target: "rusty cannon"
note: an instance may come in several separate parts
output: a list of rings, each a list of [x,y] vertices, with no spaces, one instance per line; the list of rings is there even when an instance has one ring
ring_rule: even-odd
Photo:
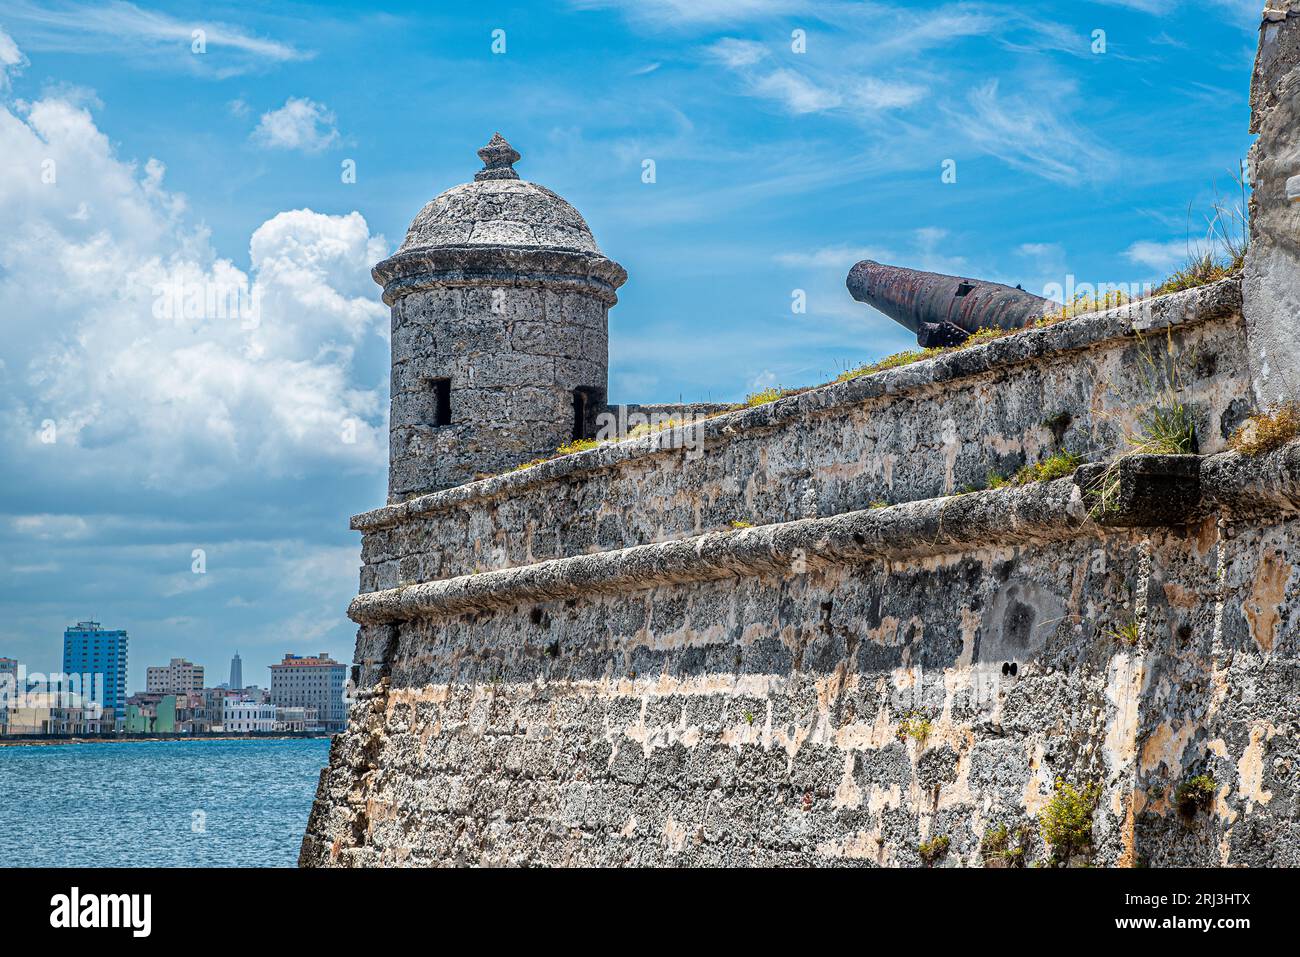
[[[1060,308],[1060,304],[1027,292],[1019,287],[892,266],[865,259],[851,268],[846,284],[853,298],[870,305],[915,333],[922,347],[958,345],[974,332],[983,328],[1015,329],[1024,327]]]

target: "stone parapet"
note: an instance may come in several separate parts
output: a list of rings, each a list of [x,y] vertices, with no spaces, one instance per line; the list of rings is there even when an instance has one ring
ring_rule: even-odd
[[[931,498],[986,484],[989,472],[1007,475],[1062,448],[1099,462],[1125,447],[1124,436],[1160,398],[1150,380],[1170,373],[1181,382],[1180,397],[1195,414],[1202,452],[1216,452],[1252,406],[1240,316],[1239,284],[1230,280],[1123,310],[1082,317],[748,408],[568,456],[358,515],[352,527],[363,532],[362,592],[728,530],[734,522],[767,525]]]

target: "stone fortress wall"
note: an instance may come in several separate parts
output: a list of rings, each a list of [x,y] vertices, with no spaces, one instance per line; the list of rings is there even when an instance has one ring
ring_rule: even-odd
[[[1087,859],[1096,864],[1300,864],[1298,590],[1293,558],[1300,516],[1300,444],[1251,458],[1226,450],[1226,438],[1251,412],[1284,398],[1294,355],[1297,214],[1276,171],[1254,196],[1274,234],[1254,243],[1292,283],[1252,266],[1238,279],[1035,329],[747,409],[472,482],[464,476],[520,465],[578,432],[567,392],[591,382],[556,381],[555,411],[536,443],[462,422],[493,464],[429,459],[420,446],[392,459],[404,472],[385,506],[352,519],[362,536],[361,591],[348,612],[360,625],[354,674],[359,688],[347,731],[335,737],[300,856],[307,866],[471,864],[638,865],[917,864],[945,838],[941,864],[978,866],[1048,860],[1041,824],[1058,778],[1097,791]],[[1101,464],[1124,452],[1124,437],[1168,386],[1196,419],[1198,455],[1123,458],[1116,507],[1099,513],[1086,493],[1097,467],[1049,482],[957,493],[1064,449]],[[1262,31],[1255,100],[1257,128],[1295,129],[1288,98],[1261,94],[1260,83],[1294,87],[1300,23],[1277,3]],[[583,269],[599,271],[611,297],[621,277],[580,226],[581,265],[540,269],[552,250],[516,238],[499,253],[474,250],[484,276],[509,265],[536,282],[542,304]],[[408,281],[424,297],[460,280],[447,248],[407,250]],[[1189,815],[1176,798],[1179,785],[1202,773],[1215,782],[1206,806]],[[459,344],[450,367],[457,385],[500,351]],[[1024,827],[1023,856],[987,854],[990,837]],[[376,271],[397,318],[405,299],[383,263]],[[394,335],[394,433],[399,429],[397,369],[413,355]],[[484,169],[503,169],[499,144]]]

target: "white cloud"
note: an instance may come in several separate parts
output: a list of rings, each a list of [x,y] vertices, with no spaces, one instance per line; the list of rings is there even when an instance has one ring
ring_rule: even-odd
[[[776,65],[777,59],[767,47],[755,41],[727,37],[714,42],[706,51],[711,59],[737,74],[751,95],[774,101],[793,114],[818,113],[842,108],[873,113],[909,106],[925,96],[926,88],[915,83],[883,80],[878,77],[840,68],[823,58],[803,61],[803,72],[790,66]]]
[[[780,264],[793,267],[827,268],[834,270],[844,270],[845,272],[858,262],[867,259],[878,260],[882,257],[889,257],[889,252],[877,248],[839,245],[819,248],[811,251],[801,251],[778,254],[774,259]]]
[[[1181,266],[1196,252],[1197,244],[1183,240],[1161,241],[1138,241],[1129,246],[1124,255],[1129,261],[1146,267],[1157,273],[1165,274]]]
[[[253,142],[266,148],[273,149],[299,150],[310,153],[319,152],[337,143],[340,138],[335,126],[336,116],[324,106],[306,98],[289,97],[281,108],[262,114],[258,125],[251,136]]]
[[[786,109],[793,113],[819,112],[839,106],[844,101],[837,92],[819,86],[793,70],[780,68],[754,80],[753,88],[761,95],[780,102]]]
[[[235,75],[275,63],[307,59],[312,56],[284,43],[254,35],[237,26],[200,18],[180,19],[119,0],[106,3],[55,2],[37,5],[24,0],[7,0],[4,11],[7,23],[23,38],[23,46],[31,50],[91,54],[110,54],[125,57],[149,68],[178,69],[221,77]],[[207,52],[194,53],[195,30],[202,30]]]
[[[0,91],[6,90],[10,82],[11,76],[19,72],[28,62],[15,42],[4,30],[0,28]]]
[[[913,257],[918,269],[948,274],[963,275],[969,274],[971,269],[966,257],[949,255],[946,251],[949,230],[939,227],[928,226],[918,228],[913,231],[916,252]]]
[[[1263,4],[1258,0],[1210,0],[1209,6],[1216,9],[1228,20],[1243,28],[1258,29],[1261,11],[1267,4]],[[1189,3],[1178,4],[1178,0],[1096,0],[1100,3],[1131,9],[1154,16],[1167,17],[1179,6],[1193,6]]]
[[[1168,9],[1168,0],[1096,0],[1103,5],[1117,6],[1137,10],[1141,12],[1154,14]]]
[[[44,540],[55,539],[75,539],[85,537],[90,531],[90,525],[83,517],[74,515],[34,514],[13,517],[10,521],[14,531],[26,537]]]
[[[1022,255],[1037,259],[1050,259],[1054,260],[1064,258],[1064,249],[1059,243],[1023,243],[1017,247],[1016,251]]]
[[[850,98],[853,103],[868,110],[880,110],[895,109],[909,106],[923,98],[926,92],[923,87],[908,83],[887,83],[871,77],[861,79],[851,90]]]
[[[0,304],[8,329],[0,353],[0,447],[11,462],[21,461],[31,473],[103,470],[105,478],[176,490],[214,488],[252,472],[262,476],[296,476],[319,470],[372,473],[384,460],[385,415],[379,384],[355,382],[354,351],[369,336],[384,335],[386,310],[374,294],[368,268],[387,251],[383,237],[372,236],[361,214],[325,215],[304,209],[279,213],[253,231],[248,272],[212,251],[205,230],[190,223],[184,198],[165,189],[163,164],[150,158],[142,167],[119,158],[88,112],[64,100],[42,99],[20,114],[0,105],[0,150],[14,169],[31,173],[0,178],[0,220],[12,225],[0,233]],[[47,160],[57,175],[51,184],[39,178]],[[43,442],[46,421],[55,422],[55,442]],[[232,315],[212,306],[243,306]]]
[[[755,65],[767,56],[767,52],[763,45],[755,41],[727,37],[719,40],[708,48],[707,52],[715,59],[732,69],[738,69]]]
[[[570,5],[578,9],[618,9],[630,18],[658,30],[688,26],[702,26],[784,16],[808,9],[809,4],[803,0],[570,0]]]
[[[1053,88],[1041,82],[1031,97],[1001,94],[995,78],[971,90],[964,109],[945,109],[973,146],[1002,160],[1012,167],[1067,185],[1099,180],[1113,174],[1116,160],[1111,151],[1078,134],[1071,124],[1062,121],[1070,114],[1063,103],[1072,91],[1070,84],[1059,84]]]

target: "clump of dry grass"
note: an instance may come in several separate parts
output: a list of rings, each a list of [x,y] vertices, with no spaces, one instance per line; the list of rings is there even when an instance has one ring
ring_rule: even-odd
[[[1141,624],[1136,618],[1121,625],[1114,626],[1106,632],[1107,636],[1121,644],[1130,647],[1136,646],[1140,640],[1141,630]]]
[[[844,382],[883,371],[909,365],[944,354],[954,352],[1000,339],[1022,332],[1026,329],[1044,326],[1072,317],[1075,313],[1060,315],[1050,313],[1029,326],[1018,328],[983,327],[969,334],[967,338],[958,345],[945,347],[932,347],[905,351],[891,355],[879,360],[839,374],[834,382]]]
[[[1288,402],[1271,411],[1258,413],[1251,416],[1235,430],[1229,440],[1229,447],[1243,455],[1253,456],[1265,453],[1280,447],[1300,435],[1300,404]]]
[[[657,422],[641,423],[628,430],[623,441],[633,440],[648,435],[675,428],[683,424],[681,419],[671,418],[665,421]]]
[[[1039,462],[1022,467],[1010,482],[1019,485],[1049,481],[1072,475],[1084,461],[1080,455],[1070,452],[1058,452]]]
[[[1230,174],[1236,186],[1238,197],[1231,204],[1221,196],[1216,185],[1212,213],[1206,215],[1207,230],[1203,245],[1193,247],[1189,238],[1188,261],[1155,289],[1152,294],[1157,296],[1202,286],[1237,274],[1243,269],[1249,245],[1249,211],[1244,163],[1239,163],[1238,171]],[[1189,205],[1189,234],[1190,230],[1190,209]]]
[[[598,447],[602,443],[594,439],[576,439],[559,447],[555,450],[559,456],[564,456],[594,449]]]
[[[1061,305],[1055,310],[1046,314],[1034,323],[1034,327],[1040,328],[1081,316],[1108,310],[1131,304],[1134,300],[1123,289],[1104,290],[1099,296],[1080,293],[1069,303]]]
[[[891,355],[880,360],[840,374],[835,381],[843,382],[889,369],[905,366],[936,356],[947,350],[935,347],[915,350],[909,350]]]
[[[547,458],[538,458],[518,465],[508,470],[511,472],[516,472],[526,470],[551,460]]]
[[[1007,329],[996,327],[982,327],[969,335],[957,348],[964,348],[978,345],[1011,335],[1022,330],[1018,329]]]
[[[947,353],[958,351],[1009,336],[1025,330],[1019,328],[1005,329],[994,327],[983,327],[971,333],[961,344],[947,347],[931,347],[900,352],[851,370],[846,371],[837,376],[834,382],[844,382],[875,373],[909,365]]]
[[[1240,271],[1244,263],[1244,254],[1226,259],[1217,259],[1212,252],[1193,253],[1186,265],[1177,270],[1162,282],[1152,293],[1157,296],[1199,287],[1231,276]]]
[[[1050,481],[1072,475],[1083,462],[1083,457],[1073,452],[1058,452],[1039,462],[1023,466],[1009,477],[993,471],[987,472],[985,488],[993,490],[1041,482]]]
[[[1182,400],[1180,393],[1184,387],[1182,367],[1195,364],[1195,351],[1189,357],[1176,354],[1171,330],[1166,329],[1166,344],[1161,356],[1152,349],[1150,342],[1138,334],[1141,366],[1146,389],[1156,401],[1140,416],[1135,430],[1125,432],[1126,451],[1109,463],[1092,492],[1095,502],[1092,514],[1095,519],[1117,507],[1121,481],[1120,474],[1123,460],[1140,455],[1183,455],[1196,453],[1198,445],[1194,413]]]
[[[557,448],[555,454],[548,457],[538,458],[521,464],[509,470],[511,472],[523,471],[564,456],[594,449],[607,443],[593,439],[576,439]]]

